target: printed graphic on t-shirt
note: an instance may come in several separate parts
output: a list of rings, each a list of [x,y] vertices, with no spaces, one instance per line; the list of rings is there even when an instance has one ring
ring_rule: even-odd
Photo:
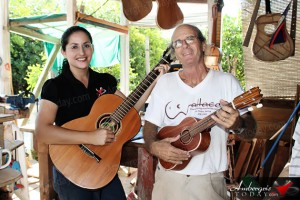
[[[106,93],[106,90],[104,88],[100,87],[98,91],[97,87],[96,90],[98,97],[99,97]]]
[[[195,117],[199,119],[202,119],[208,115],[214,112],[220,108],[220,103],[211,101],[212,102],[206,102],[199,98],[199,99],[186,105],[172,101],[168,102],[165,107],[165,113],[168,119],[175,119],[178,117],[185,117],[190,116]]]

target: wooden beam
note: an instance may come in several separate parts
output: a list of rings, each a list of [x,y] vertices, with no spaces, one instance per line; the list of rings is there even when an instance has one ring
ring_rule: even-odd
[[[128,27],[124,26],[114,23],[110,22],[100,19],[96,18],[92,16],[83,14],[79,12],[76,12],[76,17],[77,21],[88,24],[90,24],[101,27],[112,30],[123,33],[128,34]]]
[[[44,83],[47,79],[47,76],[58,54],[60,49],[60,45],[59,44],[55,44],[46,62],[42,72],[39,78],[33,91],[34,96],[36,97],[40,95],[42,87]],[[31,113],[35,105],[36,104],[29,104],[29,115],[31,115]],[[29,118],[24,118],[20,124],[22,125],[20,126],[24,126],[27,122]]]
[[[207,0],[177,0],[177,3],[207,3]],[[157,0],[152,0],[155,1]]]
[[[60,40],[59,39],[48,35],[42,34],[30,29],[23,27],[10,27],[10,32],[14,32],[14,33],[28,37],[35,39],[36,39],[47,42],[55,44],[59,44],[60,42]]]
[[[27,21],[25,18],[21,20],[23,21],[14,20],[10,20],[9,23],[10,27],[15,27],[27,25],[34,24],[39,24],[53,22],[66,21],[66,14],[53,18],[44,18],[32,19],[28,18]]]
[[[1,58],[0,67],[0,94],[10,95],[13,94],[12,73],[11,68],[10,47],[10,36],[8,23],[9,19],[9,7],[8,5],[9,1],[0,1],[0,60]]]

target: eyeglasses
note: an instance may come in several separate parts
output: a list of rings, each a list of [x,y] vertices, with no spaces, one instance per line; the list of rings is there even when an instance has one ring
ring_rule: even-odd
[[[84,43],[81,47],[83,51],[86,50],[91,50],[93,48],[93,44],[91,43]],[[69,49],[73,52],[76,52],[80,50],[80,45],[76,44],[73,44],[69,45]]]
[[[197,38],[196,36],[189,36],[184,39],[184,41],[187,43],[185,44],[190,44],[194,43]],[[183,40],[182,40],[177,40],[172,43],[173,48],[180,48],[183,44]]]

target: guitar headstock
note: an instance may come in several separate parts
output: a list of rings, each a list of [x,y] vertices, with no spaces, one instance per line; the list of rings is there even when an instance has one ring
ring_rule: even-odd
[[[159,64],[168,64],[174,61],[175,60],[175,56],[173,48],[172,49],[172,45],[171,43],[163,53],[163,54],[161,61],[163,62]]]
[[[246,92],[240,95],[235,98],[234,99],[232,103],[236,109],[242,109],[246,107],[250,106],[257,103],[262,99],[263,95],[260,92],[262,91],[258,88],[260,87],[256,87],[252,88]]]

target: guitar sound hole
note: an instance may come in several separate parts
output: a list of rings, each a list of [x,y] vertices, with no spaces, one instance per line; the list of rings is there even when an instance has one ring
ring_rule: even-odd
[[[266,24],[264,28],[265,33],[271,35],[274,33],[275,29],[275,25],[273,24]]]
[[[112,130],[115,134],[117,133],[120,127],[120,123],[119,123],[112,119],[111,118],[109,114],[108,114],[101,116],[98,120],[97,124],[97,128],[100,128]]]
[[[183,144],[186,144],[190,142],[191,140],[192,139],[188,130],[184,130],[181,134],[180,139]]]

